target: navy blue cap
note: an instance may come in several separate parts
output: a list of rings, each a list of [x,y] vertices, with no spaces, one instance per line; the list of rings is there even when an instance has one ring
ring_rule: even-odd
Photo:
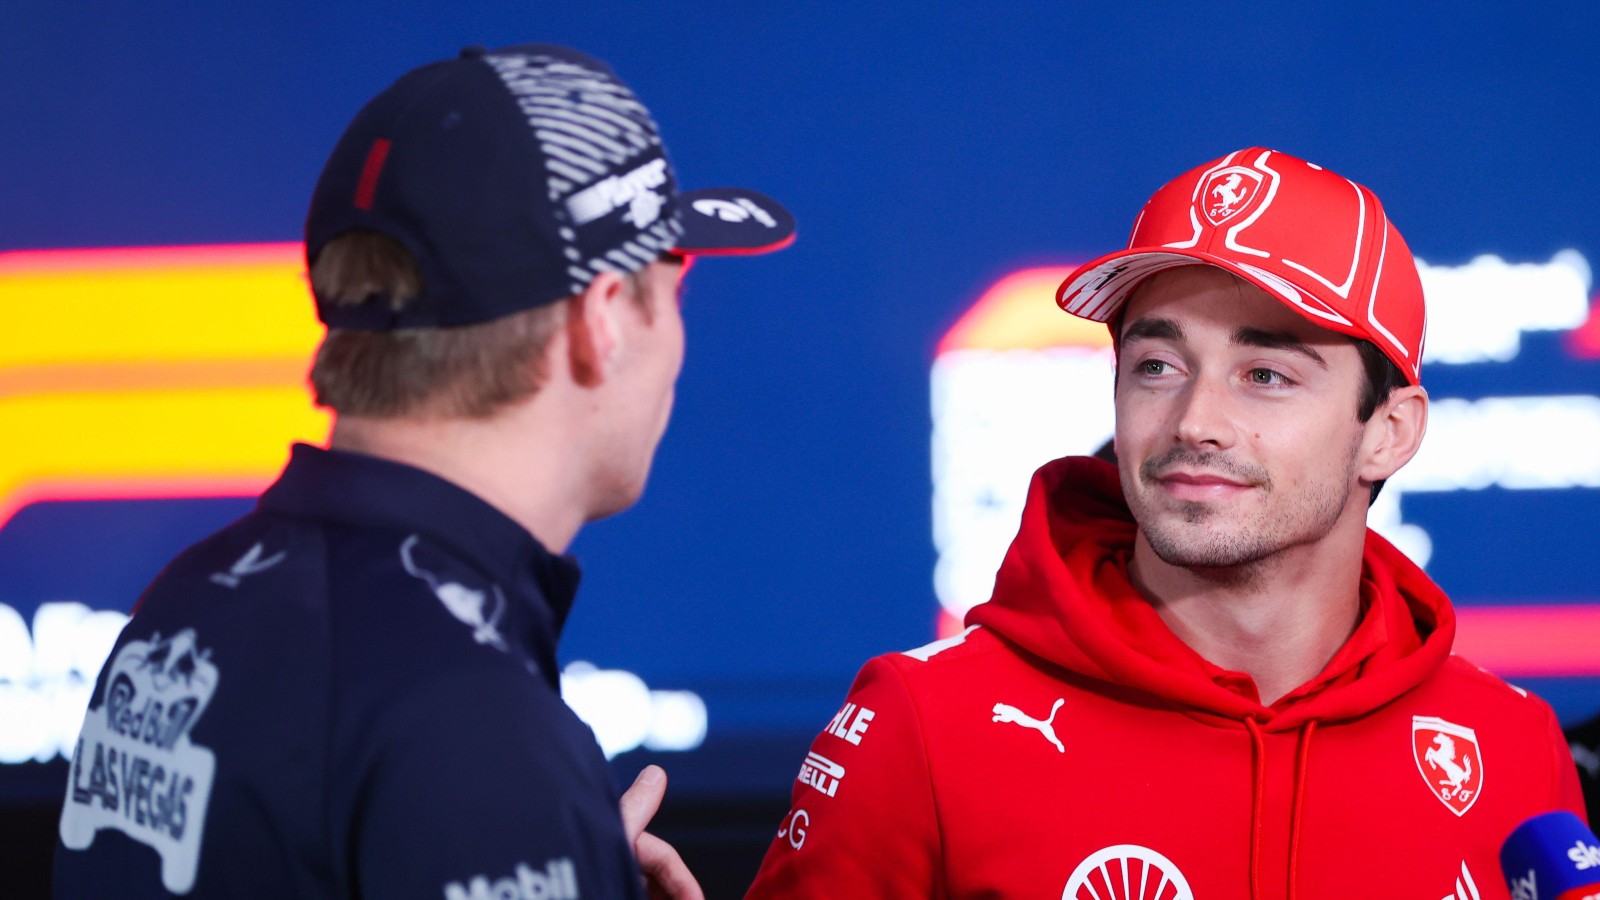
[[[792,243],[796,225],[789,211],[761,193],[733,187],[681,192],[650,112],[606,64],[574,50],[552,45],[520,45],[491,51],[470,47],[454,59],[427,64],[404,75],[360,110],[335,147],[316,185],[306,225],[307,263],[311,264],[328,241],[353,229],[377,232],[398,241],[417,259],[424,285],[422,293],[396,312],[381,295],[353,305],[317,302],[318,316],[331,328],[370,330],[459,326],[484,322],[580,293],[599,271],[636,272],[665,253],[721,255],[767,253]]]

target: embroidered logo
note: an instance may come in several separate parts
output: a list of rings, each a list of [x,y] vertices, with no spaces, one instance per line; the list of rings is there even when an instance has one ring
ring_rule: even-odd
[[[155,849],[161,858],[161,881],[171,893],[186,894],[194,885],[206,811],[215,771],[214,752],[190,742],[189,733],[205,711],[217,687],[219,675],[208,650],[200,651],[195,630],[185,629],[165,640],[157,632],[147,641],[129,641],[117,652],[104,681],[104,693],[90,704],[72,761],[67,797],[59,828],[61,840],[70,850],[88,849],[99,829],[113,829]]]
[[[1464,859],[1461,866],[1460,875],[1455,879],[1454,892],[1446,895],[1440,900],[1481,900],[1481,896]],[[1520,900],[1537,900],[1533,895],[1528,897],[1520,897]]]
[[[1230,166],[1226,168],[1209,173],[1202,187],[1200,201],[1204,217],[1214,226],[1221,226],[1251,207],[1251,202],[1260,192],[1263,180],[1263,174],[1245,166]]]
[[[1414,756],[1419,772],[1436,798],[1458,816],[1464,815],[1474,804],[1481,793],[1484,777],[1482,756],[1473,730],[1435,717],[1414,716],[1412,730]]]
[[[629,207],[623,218],[642,230],[656,221],[666,200],[660,189],[667,181],[666,159],[656,158],[622,175],[612,175],[572,195],[567,201],[568,212],[576,224],[583,225],[600,218],[624,206]]]
[[[1054,732],[1053,719],[1064,703],[1064,698],[1058,698],[1052,706],[1049,716],[1045,720],[1040,720],[1026,714],[1015,707],[1004,703],[996,703],[992,709],[993,715],[992,722],[1001,723],[1014,723],[1040,732],[1059,752],[1064,753],[1064,747]]]
[[[1082,861],[1070,876],[1062,895],[1062,900],[1140,900],[1147,897],[1156,900],[1194,900],[1194,896],[1184,876],[1172,862],[1160,853],[1139,845],[1121,844],[1099,850]]]
[[[263,559],[264,545],[258,542],[253,546],[225,572],[221,571],[213,573],[209,580],[217,584],[230,588],[237,588],[244,578],[270,569],[283,561],[287,555],[284,550]]]
[[[863,737],[875,716],[875,712],[869,708],[860,707],[856,704],[847,702],[836,714],[825,730],[829,733],[854,745],[860,745]]]
[[[810,752],[802,766],[797,777],[798,783],[805,784],[830,797],[834,797],[845,772],[845,767],[815,752]]]
[[[1203,234],[1202,218],[1213,227],[1224,228],[1224,245],[1233,252],[1267,259],[1272,255],[1266,250],[1241,243],[1243,235],[1270,206],[1274,199],[1281,174],[1267,163],[1273,151],[1264,151],[1253,160],[1235,163],[1236,154],[1231,154],[1198,178],[1191,198],[1190,221],[1193,231],[1190,238],[1164,244],[1176,250],[1197,247]],[[1299,291],[1284,295],[1286,299],[1298,303]]]
[[[803,809],[796,809],[785,820],[778,833],[779,838],[786,839],[793,849],[798,850],[802,848],[808,832],[809,820],[809,813]]]
[[[742,222],[753,218],[767,228],[776,227],[777,223],[768,211],[748,198],[740,197],[733,201],[707,198],[694,201],[691,205],[692,209],[701,214],[728,222]]]
[[[414,551],[420,540],[418,535],[412,534],[401,544],[400,553],[403,566],[409,574],[427,583],[441,603],[455,618],[473,629],[473,637],[479,644],[487,644],[505,652],[509,648],[498,630],[499,624],[504,615],[507,603],[501,589],[494,584],[489,592],[472,589],[455,582],[444,581],[435,574],[417,565],[414,558]]]

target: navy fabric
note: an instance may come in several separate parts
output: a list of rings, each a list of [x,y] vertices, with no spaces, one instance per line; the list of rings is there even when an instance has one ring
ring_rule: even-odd
[[[796,224],[792,214],[770,197],[755,191],[739,188],[713,188],[682,192],[678,199],[684,232],[678,241],[676,250],[684,254],[705,255],[739,255],[769,252],[786,246],[794,240]]]
[[[560,700],[554,649],[579,580],[574,561],[548,553],[529,533],[478,497],[427,472],[370,457],[297,445],[289,466],[250,515],[184,552],[150,585],[99,678],[72,768],[55,865],[56,897],[80,898],[169,896],[274,898],[639,897],[640,879],[617,812],[618,796],[592,732]]]
[[[462,325],[480,322],[568,297],[570,280],[557,231],[559,206],[548,195],[535,137],[494,71],[477,57],[430,64],[408,73],[361,110],[336,145],[315,188],[306,228],[307,248],[318,248],[343,232],[356,229],[383,233],[403,244],[418,263],[426,290],[399,313],[383,297],[357,306],[319,306],[320,317],[330,326],[366,330]],[[362,210],[354,202],[373,147],[379,139],[390,143],[374,184],[371,207]]]
[[[380,233],[402,244],[421,269],[421,291],[398,309],[390,297],[375,293],[355,303],[317,302],[318,317],[331,328],[374,331],[472,325],[579,294],[601,271],[634,272],[669,253],[750,254],[780,249],[794,239],[793,215],[767,196],[731,187],[681,194],[651,113],[607,64],[569,48],[530,43],[489,51],[470,47],[457,59],[430,63],[401,77],[362,108],[336,144],[316,184],[305,227],[307,262],[313,265],[326,243],[351,230]],[[683,209],[685,199],[703,201],[698,211]]]

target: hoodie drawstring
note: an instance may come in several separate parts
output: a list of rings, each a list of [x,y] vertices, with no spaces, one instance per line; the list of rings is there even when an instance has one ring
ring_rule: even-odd
[[[1243,720],[1252,740],[1252,801],[1250,851],[1250,897],[1255,900],[1260,897],[1261,840],[1264,827],[1265,741],[1260,725],[1253,716]],[[1291,803],[1291,816],[1289,828],[1288,888],[1288,900],[1294,900],[1296,895],[1298,858],[1309,764],[1309,746],[1317,723],[1313,720],[1307,722],[1300,732],[1294,763],[1294,788]]]
[[[1292,801],[1290,829],[1288,900],[1294,900],[1296,895],[1297,877],[1298,851],[1301,836],[1305,788],[1307,780],[1310,741],[1316,726],[1316,720],[1309,720],[1302,729],[1295,759],[1295,787]]]
[[[1265,744],[1259,725],[1254,717],[1247,717],[1244,722],[1251,736],[1253,765],[1252,780],[1252,799],[1250,857],[1250,900],[1259,899],[1259,885],[1260,845],[1263,826],[1263,802],[1265,774]]]

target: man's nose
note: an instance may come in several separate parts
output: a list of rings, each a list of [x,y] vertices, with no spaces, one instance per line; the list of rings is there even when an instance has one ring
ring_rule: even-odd
[[[1233,445],[1236,433],[1232,393],[1221,379],[1207,376],[1196,378],[1182,395],[1174,433],[1175,442],[1195,447],[1214,449],[1226,449]]]

